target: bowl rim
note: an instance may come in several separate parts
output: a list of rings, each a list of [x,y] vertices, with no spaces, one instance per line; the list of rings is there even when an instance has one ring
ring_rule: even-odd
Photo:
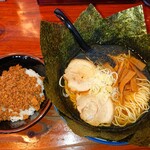
[[[86,136],[87,139],[97,143],[102,144],[113,146],[119,146],[128,145],[128,142],[114,141],[110,141],[105,139],[94,137]]]
[[[15,53],[14,51],[14,53],[10,53],[6,54],[0,56],[0,60],[7,57],[15,56],[19,55],[17,56],[21,55],[19,56],[25,56],[30,57],[34,59],[39,61],[40,62],[44,65],[44,61],[39,58],[39,57],[32,54],[25,53],[19,52]]]
[[[20,127],[19,127],[12,129],[0,129],[0,133],[14,133],[25,130],[26,129],[30,127],[36,123],[41,119],[42,119],[47,112],[51,106],[52,104],[50,100],[48,98],[47,102],[48,101],[46,104],[46,108],[45,106],[44,108],[39,115],[30,122]],[[4,58],[10,57],[13,56],[26,56],[38,61],[44,65],[44,61],[42,60],[38,57],[30,54],[24,53],[10,53],[8,54],[7,54],[0,56],[0,60]]]

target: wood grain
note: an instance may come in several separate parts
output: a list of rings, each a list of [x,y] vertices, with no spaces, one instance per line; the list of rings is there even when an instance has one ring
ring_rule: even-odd
[[[43,20],[54,22],[60,22],[60,20],[55,16],[53,12],[55,8],[59,8],[66,12],[74,22],[81,12],[88,6],[87,4],[81,5],[57,5],[43,6],[39,6],[36,0],[8,0],[5,2],[0,2],[0,56],[2,56],[11,53],[25,53],[33,55],[38,57],[42,59],[42,56],[40,48],[40,21]],[[30,128],[24,131],[18,133],[8,134],[0,134],[0,148],[5,150],[10,149],[46,149],[61,149],[68,150],[72,149],[81,150],[97,150],[101,149],[110,150],[145,150],[149,148],[144,147],[140,147],[131,145],[121,146],[111,146],[99,144],[88,140],[84,137],[80,137],[74,134],[56,112],[52,106],[49,111],[43,119],[39,122]],[[150,8],[149,8],[140,2],[133,4],[99,4],[95,5],[99,12],[105,17],[112,15],[112,14],[125,9],[142,4],[143,6],[148,33],[150,33]]]

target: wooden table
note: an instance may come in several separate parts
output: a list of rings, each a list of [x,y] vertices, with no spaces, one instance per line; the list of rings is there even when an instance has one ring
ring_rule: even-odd
[[[73,22],[79,15],[88,5],[67,5],[43,6],[39,6],[36,0],[8,0],[5,2],[0,2],[0,56],[2,56],[11,53],[25,53],[29,54],[34,55],[42,59],[40,47],[40,21],[45,20],[53,22],[59,22],[60,20],[55,16],[53,12],[55,8],[59,8],[65,11],[72,18]],[[88,150],[94,150],[99,149],[112,150],[138,150],[140,149],[145,150],[149,148],[135,146],[131,145],[121,146],[112,146],[104,145],[92,142],[83,137],[80,137],[74,134],[67,126],[56,112],[52,106],[49,111],[43,119],[39,122],[30,128],[21,132],[17,133],[9,134],[0,134],[0,149],[16,149],[14,150],[21,149],[61,149],[68,150],[72,149],[81,150],[85,149]],[[125,9],[142,4],[142,2],[138,2],[134,4],[98,4],[97,3],[96,7],[101,14],[105,17],[112,15],[112,14]],[[147,6],[143,5],[144,9],[148,33],[150,33],[150,10]]]

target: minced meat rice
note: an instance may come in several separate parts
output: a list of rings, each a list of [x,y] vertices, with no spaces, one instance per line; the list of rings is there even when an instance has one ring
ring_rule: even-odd
[[[40,76],[34,71],[30,69],[26,69],[19,65],[14,66],[10,67],[8,71],[3,71],[2,75],[0,77],[0,121],[10,120],[13,121],[24,120],[34,113],[34,111],[38,111],[40,108],[40,104],[44,101],[45,97],[43,93],[43,80],[44,78]]]

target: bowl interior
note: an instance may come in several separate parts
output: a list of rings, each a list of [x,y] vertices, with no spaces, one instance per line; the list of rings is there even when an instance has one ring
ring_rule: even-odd
[[[74,104],[71,102],[69,97],[64,97],[63,93],[63,89],[61,87],[60,90],[60,94],[59,92],[60,98],[62,101],[63,99],[63,103],[65,107],[72,117],[72,119],[73,119],[84,126],[88,127],[93,130],[98,131],[102,131],[100,130],[107,131],[116,132],[120,132],[136,127],[134,126],[138,126],[147,116],[150,111],[150,108],[147,113],[145,113],[139,117],[139,119],[134,123],[127,125],[123,127],[115,126],[114,125],[110,126],[100,126],[96,127],[89,124],[84,121],[80,118],[80,115],[77,109],[75,107],[74,109]],[[131,55],[137,58],[142,61],[144,60],[142,58],[141,60],[140,54],[136,53],[133,49],[127,48],[123,46],[115,45],[106,45],[100,46],[102,45],[94,44],[96,45],[92,45],[92,48],[100,52],[99,59],[95,59],[94,55],[91,57],[89,57],[93,59],[91,60],[96,63],[98,62],[102,63],[109,62],[113,67],[114,63],[107,55],[107,54],[114,55],[122,54],[123,53],[128,54],[128,50],[132,51],[131,52]],[[73,58],[76,58],[84,59],[86,58],[85,54],[81,53],[80,53]],[[150,81],[150,73],[146,67],[144,73]],[[64,74],[64,70],[65,70],[67,66],[70,61],[70,60],[66,63],[65,67],[61,67],[64,68],[61,70],[60,77]]]
[[[36,57],[22,54],[14,54],[10,55],[0,58],[0,76],[4,70],[8,70],[10,66],[14,66],[18,64],[25,68],[34,70],[36,72],[41,76],[45,76],[45,69],[44,64],[41,60]],[[39,111],[37,112],[36,112],[27,119],[25,120],[13,122],[9,121],[1,121],[0,124],[0,133],[9,133],[21,131],[33,125],[34,124],[43,117],[48,110],[51,104],[51,102],[46,98],[43,103],[42,103]]]

